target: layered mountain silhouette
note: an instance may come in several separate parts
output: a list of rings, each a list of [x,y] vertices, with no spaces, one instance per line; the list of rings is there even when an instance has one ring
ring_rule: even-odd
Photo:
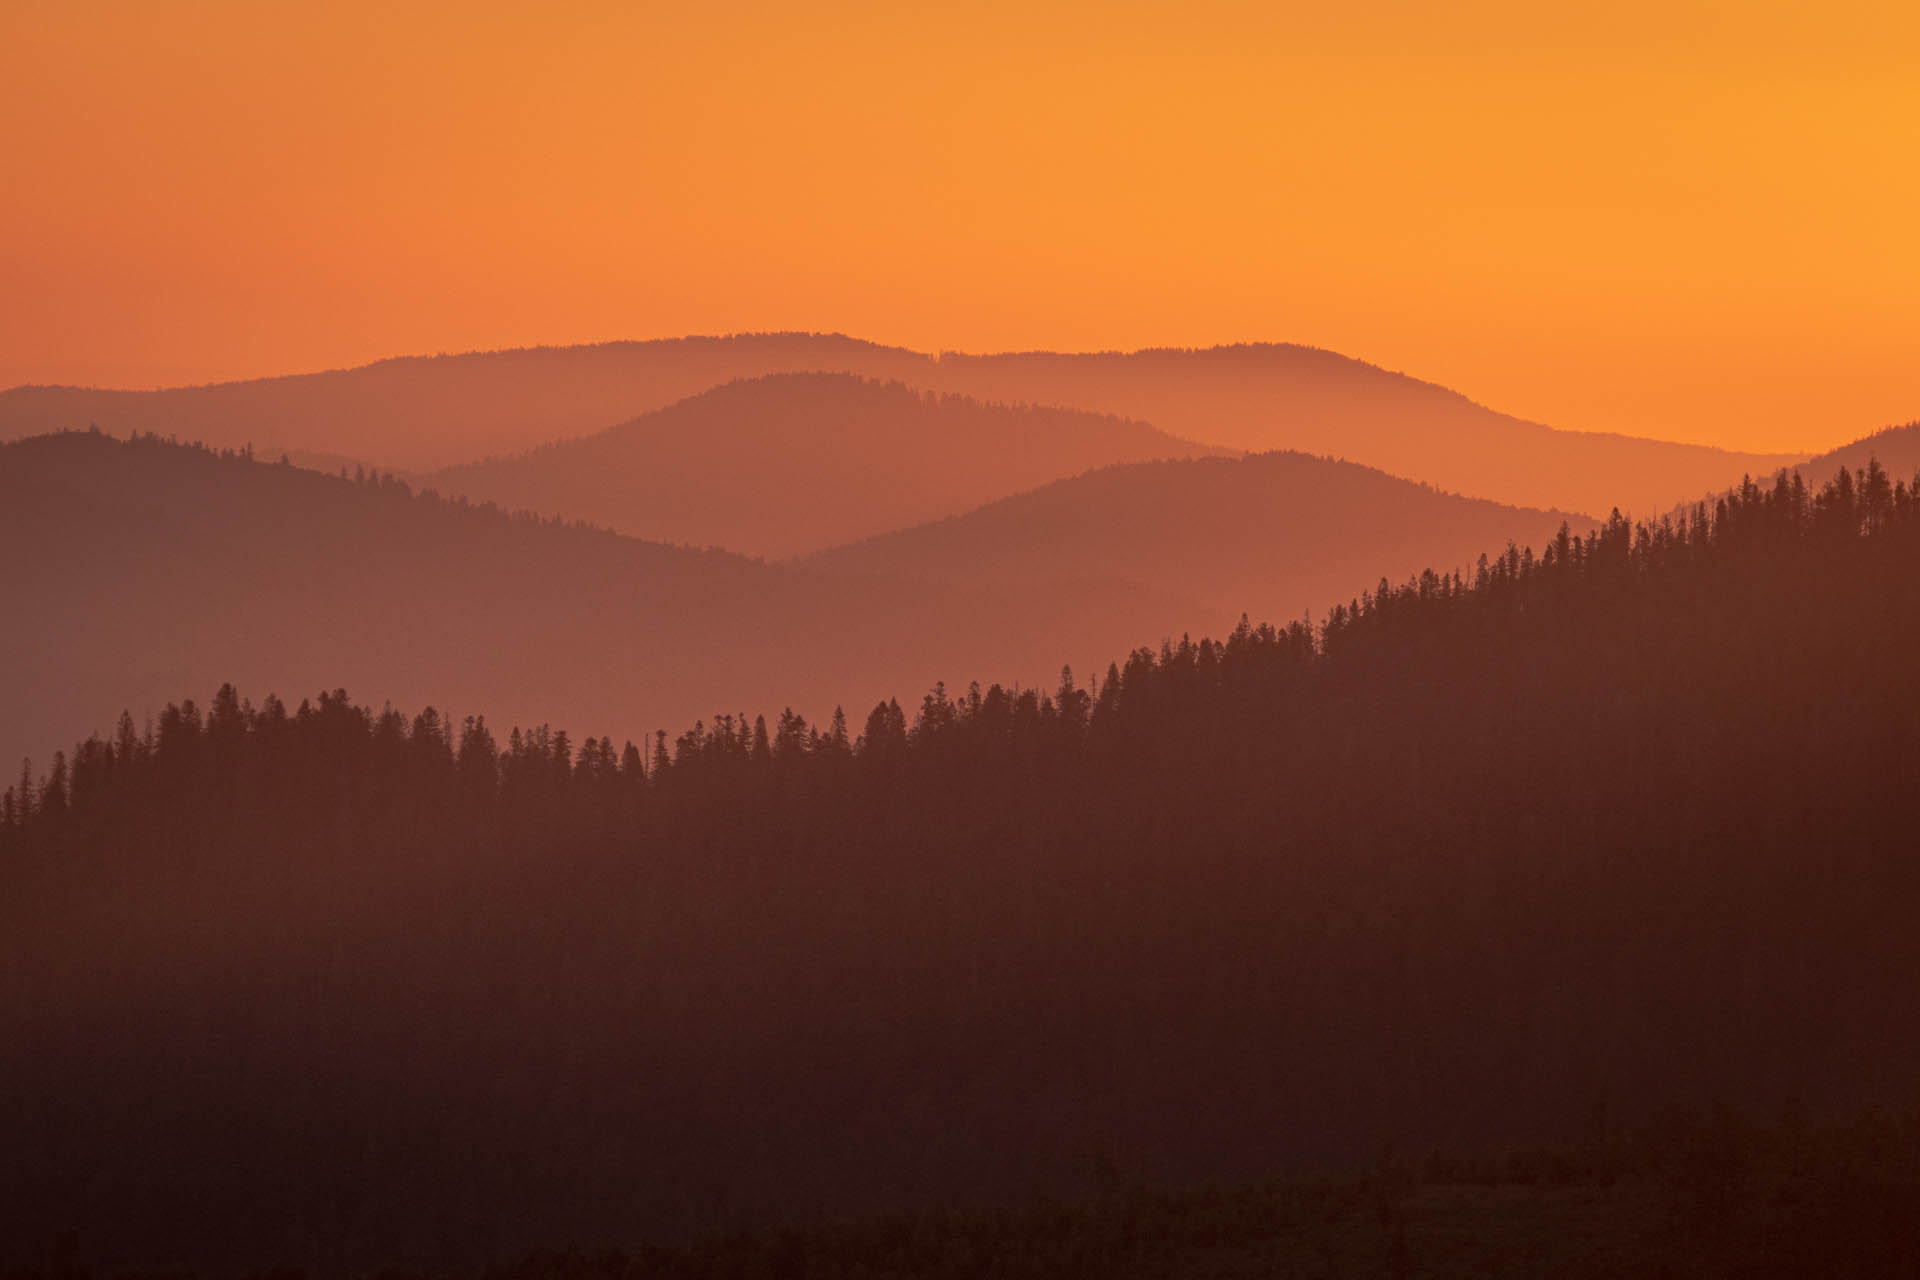
[[[1458,497],[1354,464],[1285,451],[1244,457],[1147,462],[1102,468],[991,504],[961,516],[842,546],[807,558],[806,566],[834,572],[978,583],[1124,577],[1158,590],[1193,594],[1215,606],[1222,617],[1244,610],[1259,618],[1298,618],[1354,596],[1386,575],[1396,585],[1425,568],[1470,570],[1481,553],[1499,554],[1511,542],[1541,546],[1567,521],[1577,535],[1593,526],[1586,517]]]
[[[1506,503],[1603,512],[1616,505],[1630,511],[1662,510],[1678,495],[1748,469],[1772,470],[1799,460],[1792,455],[1753,455],[1618,435],[1559,430],[1491,410],[1452,390],[1325,350],[1290,344],[1249,344],[1197,350],[1153,349],[1128,353],[943,355],[937,384],[990,398],[1069,404],[1093,411],[1124,412],[1179,435],[1251,452],[1288,449],[1341,457],[1461,493]]]
[[[1542,1275],[1539,1216],[1494,1227],[1494,1255],[1462,1254],[1458,1197],[1417,1188],[1405,1152],[1485,1152],[1449,1166],[1472,1184],[1503,1168],[1588,1213],[1597,1174],[1641,1205],[1642,1226],[1593,1237],[1586,1274],[1909,1276],[1916,1127],[1848,1118],[1910,1114],[1920,1067],[1920,896],[1911,790],[1920,751],[1920,489],[1877,468],[1822,488],[1745,486],[1702,516],[1602,527],[1367,596],[1312,630],[1297,621],[1115,655],[1098,686],[1012,691],[990,681],[862,708],[818,735],[786,716],[679,726],[651,752],[560,731],[514,733],[334,692],[284,704],[259,687],[203,684],[0,789],[0,1045],[0,1212],[0,1269],[30,1264],[52,1229],[85,1236],[93,1274],[372,1275],[861,1275],[1051,1274],[1030,1241],[1062,1242],[1065,1273],[1112,1275],[1105,1250],[1169,1237],[1136,1190],[1321,1174],[1313,1195],[1266,1219],[1215,1194],[1190,1238],[1260,1240],[1244,1271],[1151,1258],[1134,1275],[1262,1274],[1325,1261],[1298,1226],[1377,1222],[1380,1249],[1319,1274],[1422,1274],[1399,1234],[1409,1203],[1446,1206],[1457,1273]],[[871,600],[825,645],[769,567],[513,520],[243,460],[81,439],[12,447],[88,461],[37,479],[113,490],[112,458],[134,475],[107,497],[192,530],[179,540],[84,504],[0,563],[45,562],[53,591],[82,575],[58,544],[79,537],[103,592],[156,572],[170,596],[69,624],[5,581],[51,648],[104,639],[137,656],[183,615],[279,644],[298,626],[392,651],[394,625],[423,629],[451,668],[533,661],[529,687],[607,695],[646,667],[706,644],[730,654],[746,697],[774,653],[887,667],[886,636],[930,621]],[[784,1231],[752,1254],[556,1253],[556,1242],[673,1240],[746,1222],[819,1223],[893,1212],[869,1245]],[[947,1252],[929,1245],[961,1209],[1046,1203],[1099,1203],[1120,1229],[1104,1241],[1054,1210],[1024,1233],[974,1218]],[[683,569],[773,600],[748,620],[672,579]],[[397,600],[391,584],[460,565],[472,596]],[[233,513],[272,502],[293,536],[258,525],[259,550],[229,551]],[[1676,1247],[1734,1237],[1766,1243],[1745,1262],[1695,1267]],[[292,625],[226,603],[277,584]],[[958,596],[931,624],[956,627],[982,599]],[[1646,1157],[1657,1143],[1687,1175],[1669,1182]],[[356,680],[361,654],[337,642],[327,658]],[[1822,1155],[1805,1138],[1834,1124],[1850,1135]],[[51,1275],[81,1276],[69,1235]],[[1644,1268],[1615,1245],[1660,1240]]]
[[[896,379],[929,363],[914,353],[835,336],[773,334],[604,344],[390,359],[356,368],[153,391],[128,391],[29,386],[0,393],[0,439],[96,425],[112,434],[151,432],[235,449],[250,444],[263,455],[299,450],[352,456],[400,470],[428,470],[588,434],[730,381],[784,371],[847,371]]]
[[[123,709],[147,715],[178,690],[234,677],[292,699],[341,685],[360,697],[484,714],[496,725],[563,714],[572,725],[636,734],[721,713],[792,706],[811,720],[976,672],[1051,687],[1065,662],[1091,663],[1207,618],[1196,602],[1090,581],[968,589],[828,577],[420,495],[385,477],[362,482],[149,439],[122,443],[102,434],[70,433],[0,445],[0,532],[14,551],[0,568],[0,593],[15,624],[0,631],[0,753],[43,759],[81,726],[108,730]]]
[[[1122,418],[1062,409],[998,405],[840,374],[781,374],[726,384],[597,434],[420,477],[433,488],[515,508],[579,518],[638,536],[783,558],[944,516],[1105,463],[1185,456],[1215,452]]]
[[[1561,431],[1492,411],[1448,389],[1323,350],[1286,344],[1088,354],[928,355],[835,335],[765,334],[393,359],[356,369],[148,392],[26,387],[0,393],[0,439],[95,423],[115,435],[144,430],[229,447],[302,450],[367,458],[383,466],[422,471],[595,432],[730,381],[781,372],[842,372],[980,399],[1070,407],[1144,421],[1174,436],[1245,451],[1289,449],[1339,456],[1472,496],[1573,510],[1659,511],[1744,473],[1765,474],[1799,457],[1747,454],[1612,435]]]

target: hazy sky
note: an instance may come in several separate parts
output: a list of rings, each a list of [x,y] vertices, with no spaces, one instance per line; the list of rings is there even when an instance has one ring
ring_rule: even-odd
[[[1920,6],[1616,0],[1578,15],[1544,3],[1168,4],[660,4],[551,0],[537,5],[4,0],[0,19],[0,386],[31,380],[139,386],[338,366],[391,354],[755,329],[837,330],[926,349],[1099,348],[1271,339],[1318,344],[1445,383],[1497,408],[1558,424],[1763,448],[1819,447],[1920,415]]]

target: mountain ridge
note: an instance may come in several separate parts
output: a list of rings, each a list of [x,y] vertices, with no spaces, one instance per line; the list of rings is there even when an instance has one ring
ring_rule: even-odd
[[[923,353],[836,334],[777,333],[666,339],[394,358],[355,368],[150,392],[23,388],[0,393],[0,436],[96,422],[114,431],[149,430],[196,436],[218,445],[305,449],[364,457],[399,470],[433,469],[598,431],[739,377],[781,372],[842,372],[992,401],[1074,408],[1142,420],[1176,437],[1255,453],[1281,447],[1334,454],[1456,491],[1513,503],[1579,509],[1660,509],[1743,471],[1772,470],[1802,455],[1747,454],[1635,437],[1563,430],[1499,413],[1456,391],[1322,348],[1274,343],[1107,353]]]
[[[21,552],[0,562],[0,597],[37,625],[1,633],[0,752],[41,756],[80,723],[105,731],[123,708],[141,716],[175,694],[233,672],[258,689],[294,692],[345,685],[359,696],[483,713],[497,725],[558,713],[579,724],[673,725],[745,707],[791,706],[810,719],[977,669],[1034,685],[1055,681],[1061,667],[1173,634],[1200,610],[1194,602],[1084,581],[996,591],[844,579],[719,551],[643,541],[609,531],[419,492],[382,474],[356,480],[148,439],[126,442],[81,431],[0,445],[0,535]]]
[[[1126,565],[1129,580],[1164,590],[1173,586],[1206,599],[1230,617],[1242,611],[1268,618],[1314,616],[1385,577],[1397,583],[1420,571],[1467,569],[1480,554],[1496,554],[1510,542],[1542,544],[1564,523],[1581,535],[1598,522],[1580,513],[1513,507],[1451,493],[1354,463],[1295,452],[1112,464],[983,505],[961,515],[827,549],[796,562],[837,573],[861,573],[962,583],[1064,577],[1104,564]]]
[[[1219,452],[1115,415],[1028,405],[997,404],[844,373],[788,372],[731,381],[594,434],[421,475],[421,483],[514,507],[575,516],[650,540],[673,539],[778,559],[964,511],[997,497],[1077,473],[1090,462],[1123,462]]]

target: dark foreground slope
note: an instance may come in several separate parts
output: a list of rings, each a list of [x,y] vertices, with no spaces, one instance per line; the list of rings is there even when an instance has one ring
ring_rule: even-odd
[[[728,384],[597,434],[421,477],[436,490],[589,521],[637,536],[722,547],[750,555],[785,557],[935,519],[1102,464],[1209,453],[1140,423],[1070,410],[989,405],[958,396],[939,396],[843,374],[785,374]]]
[[[106,730],[124,708],[145,719],[179,691],[237,677],[252,689],[347,687],[375,701],[439,705],[500,720],[560,717],[577,730],[673,726],[722,710],[791,704],[810,717],[975,670],[1031,681],[1056,675],[1065,657],[1089,663],[1122,646],[1179,632],[1199,608],[1087,582],[976,593],[784,571],[728,554],[696,552],[419,496],[394,483],[353,481],[166,444],[74,433],[0,447],[0,593],[10,617],[0,634],[0,753],[43,759],[80,725]]]
[[[148,392],[29,387],[0,392],[0,439],[95,423],[113,434],[152,430],[221,445],[332,452],[413,470],[463,463],[594,432],[729,381],[785,372],[841,372],[990,401],[1055,405],[1148,422],[1173,436],[1246,451],[1295,450],[1342,457],[1456,492],[1518,505],[1654,513],[1718,487],[1744,472],[1762,476],[1797,459],[1554,429],[1490,410],[1446,388],[1318,348],[1268,342],[1207,349],[1090,353],[924,354],[834,335],[760,334],[396,359],[356,369]],[[1115,460],[1090,456],[1075,470]]]
[[[1084,1201],[993,1212],[929,1210],[844,1221],[716,1231],[682,1244],[547,1248],[480,1272],[480,1280],[733,1280],[783,1276],[889,1280],[1058,1280],[1059,1276],[1117,1280],[1420,1277],[1424,1280],[1613,1280],[1656,1276],[1676,1280],[1802,1280],[1821,1275],[1863,1280],[1909,1280],[1920,1268],[1920,1118],[1910,1113],[1868,1114],[1838,1125],[1753,1128],[1720,1120],[1668,1126],[1598,1147],[1516,1150],[1488,1158],[1388,1159],[1367,1171],[1335,1178],[1277,1179],[1235,1187],[1173,1190],[1123,1186]],[[46,1240],[50,1268],[9,1271],[9,1280],[90,1280],[85,1241],[75,1232]],[[388,1280],[472,1277],[472,1271],[383,1270]],[[192,1273],[166,1270],[153,1280],[192,1280]],[[114,1272],[114,1280],[142,1280],[141,1273]]]
[[[1433,576],[1335,612],[1322,632],[1259,629],[1129,659],[1088,693],[1012,696],[996,688],[856,718],[850,734],[724,723],[660,745],[660,757],[362,710],[334,697],[297,710],[225,696],[81,751],[0,809],[0,1095],[30,1104],[0,1110],[0,1239],[42,1241],[50,1223],[81,1228],[96,1261],[466,1263],[560,1242],[618,1242],[768,1218],[792,1221],[892,1207],[1012,1203],[1135,1183],[1171,1185],[1520,1143],[1599,1143],[1672,1115],[1820,1116],[1913,1096],[1920,1083],[1920,870],[1911,782],[1920,770],[1920,503],[1880,475],[1802,503],[1790,488],[1739,495],[1708,526],[1603,530],[1495,562],[1468,582]]]
[[[1348,599],[1383,576],[1397,582],[1425,568],[1470,568],[1481,553],[1500,552],[1511,542],[1541,545],[1565,521],[1582,537],[1594,523],[1584,517],[1466,499],[1357,465],[1299,454],[1277,454],[1140,463],[1103,468],[993,503],[961,516],[831,549],[804,561],[810,569],[924,580],[979,583],[1117,577],[1205,599],[1228,618],[1241,611],[1283,619],[1320,613],[1331,600]]]

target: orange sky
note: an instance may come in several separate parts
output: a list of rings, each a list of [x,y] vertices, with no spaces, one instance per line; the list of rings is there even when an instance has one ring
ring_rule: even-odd
[[[832,329],[925,349],[1096,348],[1269,339],[1319,344],[1445,383],[1497,408],[1558,424],[1759,448],[1823,447],[1920,412],[1920,5],[1616,2],[1573,17],[1545,4],[985,4],[546,3],[538,5],[4,0],[0,24],[0,386],[31,380],[140,386],[344,365],[390,354],[749,329]]]

